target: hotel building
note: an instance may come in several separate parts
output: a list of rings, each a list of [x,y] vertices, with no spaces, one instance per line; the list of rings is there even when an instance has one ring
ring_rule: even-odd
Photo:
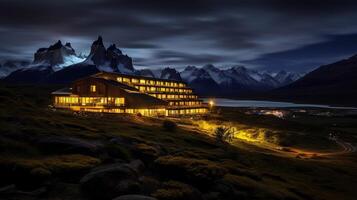
[[[175,116],[184,115],[205,114],[208,110],[207,104],[203,103],[193,91],[184,82],[164,79],[151,78],[140,76],[119,74],[119,73],[100,72],[91,76],[74,81],[69,88],[58,90],[52,93],[54,103],[54,107],[69,109],[77,111],[86,111],[99,112],[140,114],[146,116]]]

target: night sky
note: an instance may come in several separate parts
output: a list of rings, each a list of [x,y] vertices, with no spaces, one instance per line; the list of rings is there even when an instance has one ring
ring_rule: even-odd
[[[98,35],[102,35],[107,45],[114,43],[133,59],[136,67],[148,67],[153,68],[171,66],[179,69],[189,65],[201,66],[210,63],[223,68],[235,65],[244,65],[249,68],[275,71],[283,69],[290,71],[304,72],[328,63],[357,54],[357,1],[337,0],[301,0],[297,1],[281,0],[249,0],[245,1],[233,0],[219,0],[215,1],[207,0],[156,1],[142,0],[63,0],[55,1],[23,0],[0,0],[0,59],[26,59],[31,60],[34,52],[41,47],[46,47],[60,39],[64,42],[71,42],[77,53],[89,53],[91,43]]]

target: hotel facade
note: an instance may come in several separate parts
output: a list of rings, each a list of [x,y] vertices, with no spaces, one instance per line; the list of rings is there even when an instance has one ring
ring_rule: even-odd
[[[74,81],[69,88],[63,88],[52,93],[54,107],[59,108],[70,109],[76,111],[103,112],[114,113],[121,113],[140,114],[146,116],[172,116],[189,115],[204,114],[208,112],[208,105],[202,102],[191,88],[187,87],[186,83],[180,81],[152,78],[140,76],[119,74],[119,73],[100,72],[91,76]]]

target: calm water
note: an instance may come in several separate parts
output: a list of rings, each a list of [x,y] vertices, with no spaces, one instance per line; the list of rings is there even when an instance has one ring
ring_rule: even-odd
[[[220,98],[203,98],[204,102],[208,102],[212,100],[216,106],[233,107],[253,107],[260,108],[258,107],[271,108],[277,108],[298,107],[306,107],[325,108],[348,109],[357,109],[357,108],[347,107],[335,107],[326,105],[310,104],[301,104],[286,102],[269,101],[251,100],[239,100]]]

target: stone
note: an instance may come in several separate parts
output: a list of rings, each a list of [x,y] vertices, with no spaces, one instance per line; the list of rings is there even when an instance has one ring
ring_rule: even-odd
[[[100,147],[100,144],[93,142],[92,142],[77,138],[69,137],[50,136],[50,137],[43,138],[37,141],[38,145],[44,149],[42,150],[59,153],[77,153],[89,155],[93,155],[97,153]]]
[[[140,161],[136,161],[131,163],[125,164],[113,164],[96,168],[86,175],[80,180],[81,188],[82,192],[87,196],[94,199],[111,199],[117,196],[135,192],[140,190],[139,175],[139,171]]]

